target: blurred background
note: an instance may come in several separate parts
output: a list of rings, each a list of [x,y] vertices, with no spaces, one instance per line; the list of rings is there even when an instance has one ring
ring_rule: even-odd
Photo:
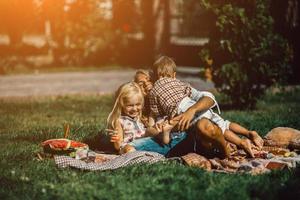
[[[151,64],[156,54],[166,54],[176,58],[179,65],[188,65],[199,66],[199,47],[208,41],[208,33],[214,23],[213,19],[203,9],[199,8],[199,1],[167,0],[60,0],[0,0],[0,43],[1,65],[12,67],[17,64],[31,65],[78,65],[82,66],[89,65],[99,65],[116,64],[133,66]]]
[[[217,0],[82,0],[0,0],[0,74],[8,74],[12,71],[31,69],[56,68],[74,66],[82,68],[93,66],[150,67],[157,55],[167,55],[174,58],[178,66],[190,66],[202,69],[203,77],[216,83],[216,87],[221,88],[224,92],[224,81],[218,84],[218,80],[229,78],[221,74],[228,73],[231,79],[239,73],[235,69],[242,68],[241,74],[253,74],[254,79],[258,77],[262,82],[262,87],[268,86],[277,81],[283,76],[288,84],[298,84],[300,79],[299,55],[300,49],[299,32],[299,0],[255,0],[231,0],[226,2]],[[245,69],[257,66],[257,70],[250,73]],[[229,84],[229,89],[238,89]],[[238,82],[245,78],[236,78]],[[248,91],[241,87],[242,92]],[[269,78],[266,82],[264,75]],[[263,76],[256,76],[261,72]],[[273,68],[280,69],[275,72]]]
[[[14,67],[19,64],[31,66],[43,66],[78,65],[82,66],[115,64],[135,66],[151,64],[157,54],[165,54],[175,58],[178,65],[200,66],[199,52],[202,46],[208,42],[210,33],[215,26],[216,17],[202,7],[199,0],[8,0],[0,0],[0,73],[5,71],[9,67]],[[271,13],[275,21],[275,30],[288,39],[294,49],[295,70],[299,75],[299,67],[295,69],[299,62],[299,2],[295,0],[271,0]],[[241,2],[248,2],[239,0]]]

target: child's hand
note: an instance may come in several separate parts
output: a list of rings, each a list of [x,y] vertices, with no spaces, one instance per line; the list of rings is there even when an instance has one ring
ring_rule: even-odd
[[[108,133],[110,137],[110,142],[114,142],[112,143],[119,142],[121,140],[120,136],[118,134],[117,130],[110,129],[106,129],[106,130]]]
[[[155,123],[155,124],[154,128],[158,131],[156,132],[160,132],[158,133],[162,132],[163,124],[165,123],[161,122],[163,123]]]
[[[110,136],[110,142],[116,143],[114,142],[120,142],[121,139],[119,135],[115,134],[111,135]]]

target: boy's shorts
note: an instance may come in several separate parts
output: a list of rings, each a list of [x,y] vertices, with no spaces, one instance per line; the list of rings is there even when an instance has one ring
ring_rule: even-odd
[[[192,125],[196,124],[196,122],[203,118],[206,118],[210,120],[217,125],[221,129],[223,134],[224,134],[225,130],[228,129],[229,129],[230,121],[226,120],[225,120],[216,113],[215,113],[210,109],[202,112],[197,112],[191,122],[191,126]],[[188,110],[188,109],[196,103],[195,101],[188,97],[186,97],[179,103],[178,108],[178,114],[181,114]]]

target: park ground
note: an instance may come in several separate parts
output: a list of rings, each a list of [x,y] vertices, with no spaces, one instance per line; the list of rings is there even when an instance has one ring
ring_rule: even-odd
[[[112,94],[90,91],[86,89],[81,92],[74,92],[62,94],[48,93],[50,94],[37,95],[27,88],[22,96],[3,95],[0,99],[0,199],[127,199],[247,199],[300,199],[300,167],[292,170],[276,171],[266,174],[254,176],[246,174],[227,174],[207,172],[197,168],[187,167],[174,162],[160,163],[152,165],[132,166],[112,171],[98,172],[87,172],[71,169],[58,169],[51,158],[38,159],[37,154],[43,152],[39,144],[44,140],[63,137],[63,125],[66,123],[70,124],[71,130],[70,139],[87,142],[92,149],[99,150],[106,148],[105,138],[103,134],[106,118],[112,106]],[[285,126],[300,129],[299,115],[300,111],[300,89],[296,87],[287,91],[283,89],[269,91],[258,103],[256,109],[243,111],[237,110],[225,110],[222,114],[225,118],[239,123],[251,129],[257,130],[263,136],[274,127]],[[117,77],[122,77],[121,82],[130,80],[135,71],[130,71],[125,72],[127,79],[116,72]],[[101,77],[114,87],[118,87],[119,82],[113,82],[114,78]],[[5,94],[2,86],[3,78],[16,78],[17,76],[0,77],[1,94]],[[63,78],[62,85],[71,85],[72,80]],[[95,74],[96,80],[106,73],[102,71]],[[68,77],[82,77],[78,71]],[[51,74],[45,76],[41,80],[51,79]],[[20,85],[25,84],[25,80],[20,79]],[[34,76],[41,77],[32,74],[20,77]],[[36,82],[35,85],[42,85],[42,82]],[[115,88],[104,88],[110,91]],[[75,86],[80,88],[83,83]],[[55,83],[50,81],[55,88]],[[217,95],[219,101],[221,96]],[[82,79],[89,79],[88,76]]]
[[[88,71],[66,71],[62,72],[54,71],[50,73],[41,73],[37,71],[27,74],[19,74],[0,76],[0,97],[28,97],[61,95],[76,94],[107,94],[112,93],[123,83],[133,80],[135,69],[127,68],[119,68],[115,69],[107,69]],[[194,88],[201,90],[214,90],[213,83],[204,81],[198,77],[199,70],[188,67],[178,67],[178,77],[183,80],[190,83]]]

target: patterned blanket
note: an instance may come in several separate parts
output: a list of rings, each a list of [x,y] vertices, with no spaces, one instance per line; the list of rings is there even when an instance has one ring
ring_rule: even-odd
[[[136,164],[148,163],[151,164],[161,161],[165,160],[165,157],[162,155],[154,152],[140,151],[132,152],[118,156],[117,155],[113,155],[97,154],[93,153],[93,156],[89,156],[79,159],[73,158],[69,156],[54,156],[54,160],[58,167],[62,168],[69,167],[85,170],[95,171],[97,170],[101,171],[118,169],[119,168]],[[95,157],[92,160],[91,157]]]
[[[247,158],[245,154],[241,151],[237,151],[231,158],[221,160],[217,158],[211,159],[207,159],[204,157],[195,153],[190,153],[180,158],[166,158],[162,155],[154,152],[140,151],[136,151],[121,155],[98,153],[85,149],[77,151],[75,158],[59,155],[54,156],[54,160],[58,167],[63,168],[69,167],[83,170],[96,171],[112,170],[136,164],[146,164],[144,163],[152,164],[161,161],[177,160],[186,165],[203,169],[208,171],[230,173],[249,173],[254,175],[269,172],[274,169],[281,170],[287,168],[294,168],[300,165],[300,156],[294,152],[290,152],[281,148],[277,148],[276,151],[260,151],[256,158]]]

